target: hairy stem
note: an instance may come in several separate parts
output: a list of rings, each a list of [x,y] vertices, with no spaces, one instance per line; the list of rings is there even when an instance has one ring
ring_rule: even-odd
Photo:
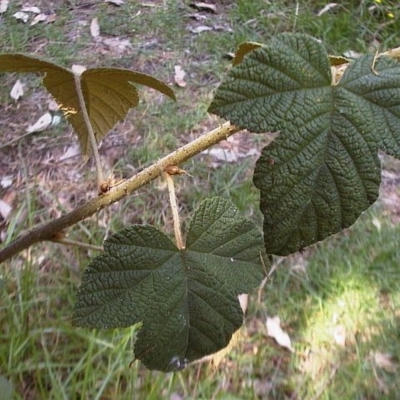
[[[176,243],[179,250],[184,249],[184,245],[182,237],[178,207],[176,199],[176,195],[173,177],[169,173],[164,173],[168,188],[170,203],[173,217],[174,231]]]
[[[78,95],[79,101],[80,106],[84,120],[88,133],[89,138],[92,151],[95,162],[96,171],[97,175],[97,185],[98,189],[99,189],[104,180],[97,144],[95,136],[86,107],[86,103],[84,98],[82,89],[80,75],[78,74],[74,74],[75,83],[75,87]]]
[[[169,166],[178,165],[241,130],[228,122],[209,132],[201,136],[195,140],[176,150],[130,178],[115,186],[108,192],[98,197],[92,199],[72,211],[71,212],[30,231],[14,241],[0,251],[0,263],[8,259],[34,244],[43,241],[52,241],[57,240],[57,235],[61,232],[75,224],[89,217],[104,208],[120,200],[160,176],[163,171]]]

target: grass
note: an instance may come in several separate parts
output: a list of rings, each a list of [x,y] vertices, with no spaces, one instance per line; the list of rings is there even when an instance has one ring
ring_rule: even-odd
[[[72,328],[70,320],[76,289],[79,285],[81,272],[95,251],[41,244],[0,266],[0,373],[12,383],[14,399],[328,399],[395,399],[400,387],[398,375],[400,326],[399,321],[399,225],[392,221],[397,211],[380,204],[373,208],[350,230],[281,263],[263,290],[261,304],[254,295],[240,340],[220,365],[196,364],[179,373],[165,374],[145,370],[133,357],[132,346],[138,327],[103,332]],[[187,88],[176,88],[178,104],[166,101],[150,91],[142,91],[142,104],[104,139],[101,152],[106,168],[118,178],[125,178],[160,157],[217,125],[219,121],[205,113],[213,92],[230,68],[230,61],[224,57],[243,41],[264,41],[282,31],[309,33],[323,40],[331,53],[375,51],[398,46],[396,35],[400,28],[400,9],[395,1],[345,1],[317,18],[315,14],[326,5],[326,1],[255,1],[218,2],[218,14],[199,13],[206,19],[198,21],[189,16],[196,11],[183,1],[148,1],[146,7],[133,0],[126,0],[122,8],[103,3],[86,7],[76,2],[55,1],[51,9],[48,2],[39,0],[34,3],[47,12],[54,10],[57,17],[53,23],[31,26],[16,21],[11,15],[20,9],[22,1],[11,2],[9,11],[0,16],[1,52],[25,51],[44,56],[62,64],[104,65],[136,69],[173,84],[173,67],[180,64],[186,72]],[[0,169],[14,176],[22,168],[23,174],[14,183],[17,194],[15,212],[22,215],[10,224],[8,238],[71,209],[89,196],[94,187],[92,165],[85,166],[78,160],[68,163],[57,163],[58,157],[76,140],[64,124],[51,131],[33,136],[0,151]],[[202,155],[184,165],[190,175],[177,178],[177,189],[185,224],[191,212],[206,195],[219,195],[232,198],[242,212],[261,226],[260,214],[256,206],[258,195],[251,182],[252,158],[221,164],[210,156]],[[72,229],[70,237],[100,246],[105,235],[130,223],[150,223],[171,234],[172,227],[165,186],[162,182],[156,182]],[[26,84],[26,94],[17,105],[8,96],[16,75],[0,76],[0,104],[4,112],[0,124],[5,142],[24,132],[26,126],[42,114],[48,99],[34,76],[18,76]],[[294,344],[295,354],[278,347],[266,334],[266,316],[279,315]],[[92,17],[98,17],[102,37],[129,39],[132,47],[120,54],[90,36],[89,26]],[[264,146],[267,140],[261,136],[237,135],[231,145],[238,149]],[[385,168],[398,175],[399,163],[385,158]],[[376,354],[391,354],[391,367],[376,361]],[[195,34],[189,30],[202,25],[214,27],[212,31]],[[334,333],[345,335],[345,346],[338,345]],[[8,193],[0,188],[0,199]]]

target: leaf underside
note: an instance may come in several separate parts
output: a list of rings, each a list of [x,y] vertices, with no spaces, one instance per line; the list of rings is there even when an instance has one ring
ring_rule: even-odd
[[[400,68],[397,62],[386,57],[379,58],[374,65],[374,56],[363,56],[351,63],[337,85],[332,84],[330,60],[323,46],[316,40],[306,35],[282,34],[277,36],[266,45],[248,53],[240,64],[232,68],[227,79],[218,89],[209,111],[230,120],[233,124],[256,133],[271,132],[280,132],[276,140],[263,150],[254,172],[254,183],[261,193],[260,208],[264,216],[264,239],[267,253],[285,255],[295,252],[340,231],[354,223],[361,213],[369,207],[378,197],[380,180],[380,165],[377,153],[379,149],[396,157],[400,158]]]
[[[89,118],[98,143],[119,121],[124,119],[129,109],[137,106],[139,101],[139,95],[133,83],[142,84],[157,90],[175,100],[174,92],[166,84],[148,75],[123,69],[105,68],[98,68],[85,70],[80,77],[83,94]],[[79,138],[82,154],[86,156],[91,155],[91,149],[88,131],[84,121],[77,91],[76,92],[74,73],[70,70],[29,55],[19,54],[0,54],[0,72],[37,73],[44,73],[43,84],[59,104],[60,108],[73,127]]]
[[[180,251],[163,233],[150,226],[132,226],[113,235],[104,243],[105,252],[94,259],[86,269],[78,295],[74,317],[74,325],[104,328],[125,327],[143,321],[135,347],[135,355],[149,368],[168,372],[184,368],[188,363],[226,347],[233,333],[242,325],[243,315],[237,296],[248,292],[258,285],[264,276],[263,258],[265,254],[261,235],[251,222],[244,219],[230,202],[220,197],[203,201],[195,213],[189,227],[186,248]]]

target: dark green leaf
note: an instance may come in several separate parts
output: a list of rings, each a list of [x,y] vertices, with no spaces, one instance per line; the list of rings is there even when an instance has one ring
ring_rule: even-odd
[[[377,61],[374,72],[372,56],[363,56],[350,64],[338,85],[331,85],[331,72],[329,58],[321,44],[311,37],[304,35],[283,34],[277,36],[267,45],[248,54],[242,63],[232,69],[227,80],[219,88],[209,110],[229,120],[235,125],[259,133],[271,131],[280,132],[278,138],[269,146],[264,149],[255,169],[254,182],[261,192],[260,207],[264,215],[264,237],[267,253],[287,255],[325,238],[353,224],[360,214],[377,199],[380,181],[380,165],[377,155],[378,147],[392,155],[400,156],[400,136],[399,132],[400,114],[400,69],[397,63],[387,58],[382,58]]]
[[[259,284],[264,274],[262,257],[265,257],[261,235],[251,222],[244,219],[230,202],[221,198],[214,198],[203,201],[195,214],[188,229],[186,249],[180,250],[162,233],[150,226],[133,226],[117,233],[106,240],[104,253],[94,259],[85,271],[78,296],[74,319],[76,325],[102,328],[125,327],[142,321],[143,325],[135,345],[135,354],[148,368],[169,371],[182,368],[190,362],[217,351],[227,346],[232,335],[243,323],[243,315],[237,297],[240,293],[247,293]]]

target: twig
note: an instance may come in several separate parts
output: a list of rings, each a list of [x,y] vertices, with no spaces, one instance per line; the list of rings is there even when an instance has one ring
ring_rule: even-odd
[[[96,168],[97,176],[98,189],[99,189],[104,180],[102,168],[96,140],[94,132],[91,124],[83,94],[82,90],[80,74],[74,73],[75,87],[78,95],[80,107],[82,112],[83,117],[88,133]]]
[[[169,165],[178,165],[198,154],[208,148],[227,138],[240,130],[228,122],[209,132],[173,152],[135,175],[129,179],[114,187],[108,192],[100,196],[97,196],[69,213],[42,225],[30,231],[0,250],[0,263],[8,259],[34,244],[43,241],[52,241],[58,233],[89,217],[104,208],[120,200],[158,177]]]
[[[0,145],[0,149],[7,147],[23,139],[28,136],[33,134],[37,132],[28,132],[19,137],[15,138],[8,142],[4,144]]]
[[[171,175],[167,172],[165,172],[164,175],[167,183],[171,208],[172,213],[173,217],[174,230],[175,238],[178,249],[184,249],[184,245],[182,237],[178,207],[176,199],[175,187],[174,186],[174,181]]]
[[[86,249],[98,251],[102,251],[104,250],[102,246],[91,245],[91,244],[86,243],[68,239],[63,239],[53,240],[53,242],[57,243],[61,243],[61,244],[74,246],[79,247]]]
[[[276,261],[274,262],[272,266],[270,271],[266,274],[265,278],[262,281],[259,287],[258,292],[257,298],[258,304],[261,304],[262,298],[262,293],[265,286],[268,281],[269,280],[270,280],[272,275],[285,258],[286,257],[281,257]],[[263,264],[265,269],[264,261],[262,257],[260,256]]]

